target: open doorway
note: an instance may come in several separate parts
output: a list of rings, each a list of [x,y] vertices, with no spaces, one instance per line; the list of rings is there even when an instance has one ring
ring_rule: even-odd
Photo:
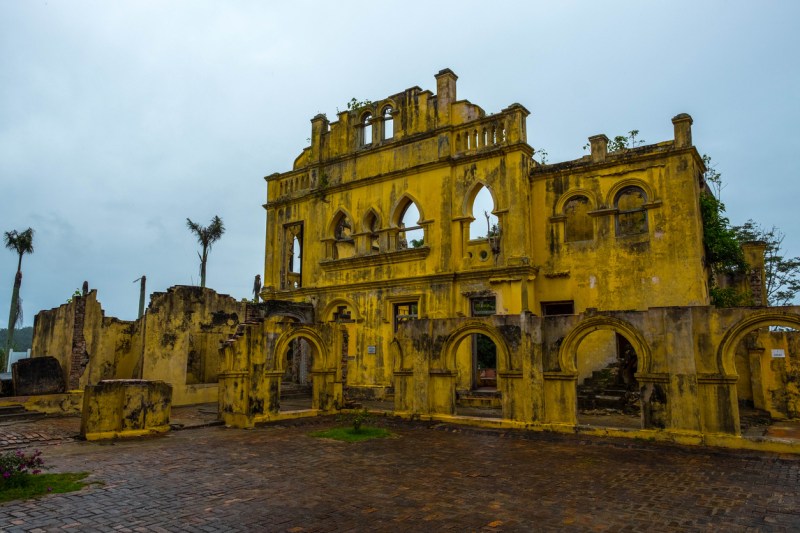
[[[800,431],[800,423],[788,421],[800,418],[800,330],[793,328],[764,323],[748,332],[736,346],[734,357],[736,372],[738,376],[736,387],[738,401],[740,429],[742,436],[755,437],[768,436],[779,437],[784,436],[787,431],[795,432]]]
[[[283,356],[283,373],[280,386],[280,411],[287,411],[312,409],[312,400],[313,382],[311,370],[313,364],[314,350],[312,345],[306,339],[298,338],[291,341],[288,348]]]
[[[641,403],[639,385],[635,376],[638,369],[638,355],[630,341],[624,336],[612,330],[597,330],[584,337],[577,349],[577,358],[578,380],[577,387],[578,409],[578,423],[586,425],[625,428],[642,428]]]

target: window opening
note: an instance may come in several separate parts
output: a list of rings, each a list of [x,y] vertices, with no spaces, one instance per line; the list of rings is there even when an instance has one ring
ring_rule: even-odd
[[[565,227],[565,242],[569,242],[589,240],[593,239],[593,221],[589,214],[590,206],[587,196],[575,196],[566,202],[564,206],[564,215],[566,216]]]
[[[383,140],[392,139],[394,134],[393,120],[393,116],[392,114],[393,110],[391,106],[387,106],[383,111]]]
[[[398,236],[398,249],[417,248],[424,246],[424,230],[419,223],[420,216],[418,208],[413,202],[409,202],[403,211],[401,216],[400,229]]]
[[[362,121],[362,137],[361,141],[362,146],[369,146],[372,142],[372,116],[369,112],[363,116]]]
[[[493,199],[491,194],[485,186],[481,186],[480,190],[475,197],[472,207],[472,215],[474,219],[470,224],[470,239],[484,239],[491,235],[495,235],[499,233],[499,219],[492,213],[495,208]]]
[[[645,192],[639,187],[631,186],[623,189],[618,193],[615,204],[617,210],[616,223],[617,235],[621,236],[626,235],[632,235],[645,233],[648,231],[647,218],[647,211],[645,207],[647,200]]]
[[[394,331],[397,331],[399,324],[412,320],[418,319],[418,302],[403,302],[394,304]]]
[[[380,252],[380,245],[379,222],[377,217],[374,213],[370,213],[368,217],[366,226],[368,231],[367,253],[376,253]]]
[[[298,288],[302,286],[302,266],[303,244],[303,226],[301,222],[284,227],[284,265],[282,269],[285,273],[283,281],[283,289]]]
[[[541,304],[543,316],[566,315],[570,315],[574,314],[574,301],[559,301],[557,302],[542,302]]]

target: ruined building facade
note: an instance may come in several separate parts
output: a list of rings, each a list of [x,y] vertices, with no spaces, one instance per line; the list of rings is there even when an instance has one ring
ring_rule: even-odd
[[[674,139],[610,152],[605,134],[589,138],[590,154],[573,161],[548,165],[534,161],[534,149],[527,143],[526,108],[516,103],[493,115],[457,95],[455,73],[446,69],[436,74],[436,94],[416,87],[375,102],[354,102],[331,123],[323,114],[312,118],[310,145],[297,157],[292,170],[267,176],[267,212],[263,305],[282,303],[284,312],[262,312],[261,321],[224,346],[220,405],[227,422],[245,426],[280,415],[279,391],[301,359],[316,410],[340,408],[349,398],[388,398],[396,412],[424,416],[454,417],[463,403],[486,401],[501,408],[502,419],[527,426],[568,427],[577,424],[578,387],[595,372],[611,366],[640,406],[642,428],[703,434],[739,432],[738,405],[742,395],[752,400],[771,378],[761,373],[757,385],[737,383],[737,366],[764,367],[764,360],[743,362],[740,343],[750,332],[766,324],[797,325],[795,308],[718,310],[710,306],[699,199],[705,189],[703,160],[692,143],[692,117],[682,113],[673,118]],[[748,251],[754,260],[751,293],[764,294],[757,247]],[[312,307],[313,320],[304,320],[286,310],[294,303]],[[483,188],[489,192],[493,206],[487,208],[474,203]],[[469,237],[475,224],[487,227],[480,238]]]
[[[436,93],[415,87],[374,102],[354,102],[331,123],[324,114],[312,118],[310,144],[296,159],[292,170],[267,176],[265,260],[261,303],[241,303],[201,294],[188,315],[179,301],[188,289],[172,290],[135,324],[102,323],[99,332],[123,328],[116,343],[92,333],[85,342],[98,346],[92,373],[124,377],[99,363],[108,358],[118,370],[131,367],[134,376],[178,381],[185,402],[218,394],[221,415],[227,424],[242,427],[297,414],[282,412],[281,394],[294,387],[313,391],[309,413],[332,412],[357,399],[384,399],[401,415],[447,419],[461,415],[463,406],[493,406],[504,425],[572,431],[579,423],[579,402],[596,402],[604,394],[585,390],[602,378],[619,389],[640,414],[640,430],[700,439],[741,433],[739,406],[747,404],[785,418],[800,413],[800,376],[795,339],[767,332],[766,326],[800,327],[799,309],[764,307],[763,248],[753,244],[746,251],[753,270],[746,281],[758,307],[718,309],[710,305],[699,198],[706,189],[703,160],[692,142],[692,118],[684,113],[673,117],[674,139],[611,151],[606,135],[590,136],[587,156],[556,164],[539,164],[527,139],[527,109],[518,103],[492,114],[457,96],[457,76],[447,68],[436,75]],[[72,339],[73,353],[62,356],[65,372],[80,382],[81,338],[53,316],[39,324],[61,323],[48,337],[41,327],[33,344],[55,350],[61,337]],[[210,346],[225,338],[218,353]]]

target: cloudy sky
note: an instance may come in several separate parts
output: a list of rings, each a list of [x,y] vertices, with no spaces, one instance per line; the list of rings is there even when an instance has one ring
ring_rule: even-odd
[[[435,91],[434,73],[448,66],[459,76],[458,95],[493,113],[517,101],[533,112],[528,120],[529,144],[547,150],[549,163],[581,157],[588,136],[605,132],[610,138],[636,128],[648,143],[672,139],[672,116],[684,111],[694,116],[694,141],[700,151],[713,157],[727,184],[722,196],[734,224],[749,218],[784,229],[788,254],[800,256],[800,230],[795,223],[800,189],[797,152],[800,145],[800,31],[800,1],[718,1],[402,2],[342,2],[0,0],[0,230],[35,228],[35,254],[23,258],[24,325],[31,325],[37,311],[61,305],[86,280],[97,289],[106,314],[132,320],[138,308],[138,277],[147,274],[148,292],[161,291],[174,284],[199,284],[197,244],[184,225],[187,217],[204,224],[219,214],[228,230],[209,255],[208,286],[238,298],[249,296],[254,275],[263,270],[265,175],[288,170],[310,136],[310,119],[320,111],[332,118],[352,98],[376,100],[416,85]],[[0,249],[0,318],[7,315],[16,263],[13,252]]]

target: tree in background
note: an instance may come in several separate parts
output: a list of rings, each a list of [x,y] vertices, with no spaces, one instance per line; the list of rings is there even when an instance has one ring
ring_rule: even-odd
[[[21,264],[23,255],[27,253],[30,254],[34,252],[33,241],[34,229],[28,228],[21,232],[14,230],[5,232],[4,237],[4,241],[6,248],[15,251],[18,256],[18,265],[13,288],[9,317],[8,331],[4,349],[0,356],[0,371],[6,371],[9,353],[13,340],[14,328],[21,324],[22,320],[22,316],[21,301],[19,297],[19,293],[22,279]]]
[[[196,236],[199,242],[202,246],[202,255],[199,251],[200,265],[201,287],[206,287],[206,269],[208,253],[213,243],[220,239],[225,230],[222,219],[215,215],[208,226],[204,227],[194,222],[187,218],[187,226]]]
[[[766,244],[765,257],[765,278],[768,303],[775,306],[791,305],[800,290],[800,257],[787,258],[783,255],[782,244],[785,236],[783,232],[775,226],[768,229],[750,219],[744,225],[732,227],[740,242],[761,241]]]
[[[709,156],[703,155],[706,171],[704,179],[713,192],[701,193],[700,202],[704,233],[704,243],[706,251],[706,262],[712,269],[712,279],[709,285],[712,303],[720,307],[726,307],[751,304],[750,295],[738,293],[734,288],[720,288],[715,282],[715,276],[719,274],[744,275],[750,267],[745,262],[741,246],[744,242],[762,241],[766,244],[765,257],[765,280],[768,304],[778,306],[791,304],[800,290],[800,257],[786,258],[782,252],[783,232],[775,226],[768,229],[750,219],[743,226],[731,226],[729,220],[725,215],[725,207],[720,199],[721,193],[725,186],[722,180],[721,173],[717,171]]]

